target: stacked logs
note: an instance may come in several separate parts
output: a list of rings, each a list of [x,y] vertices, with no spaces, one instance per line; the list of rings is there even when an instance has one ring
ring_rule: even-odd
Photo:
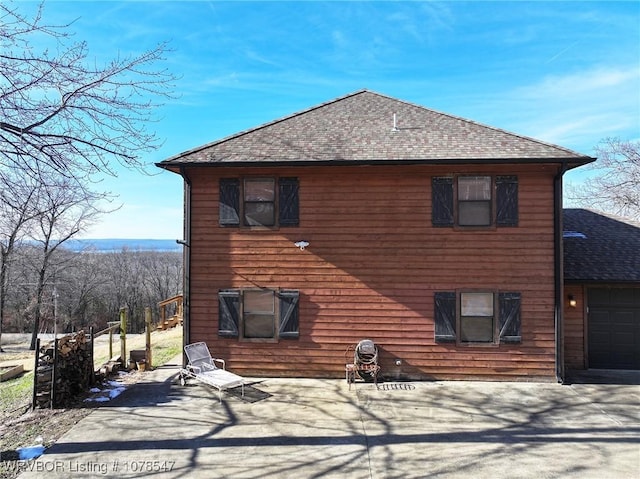
[[[35,376],[34,395],[34,408],[57,408],[69,406],[83,393],[90,388],[94,381],[92,350],[92,344],[83,330],[79,332],[64,336],[39,347],[37,353],[37,368]]]

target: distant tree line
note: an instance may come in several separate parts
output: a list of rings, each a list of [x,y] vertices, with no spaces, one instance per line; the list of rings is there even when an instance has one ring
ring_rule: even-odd
[[[144,251],[124,249],[118,252],[103,252],[92,250],[77,252],[64,248],[58,248],[51,257],[42,288],[40,302],[38,306],[39,267],[43,254],[36,245],[23,243],[13,250],[7,281],[3,332],[34,332],[36,313],[39,308],[39,319],[38,332],[59,333],[76,331],[93,327],[96,331],[104,329],[109,321],[117,321],[120,308],[128,308],[128,332],[139,333],[144,331],[144,309],[151,306],[153,321],[158,319],[158,302],[181,293],[182,279],[182,254],[178,252]]]

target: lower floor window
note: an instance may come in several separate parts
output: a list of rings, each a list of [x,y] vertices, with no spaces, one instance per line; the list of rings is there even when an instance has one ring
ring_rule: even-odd
[[[479,344],[521,343],[521,294],[516,292],[467,291],[453,292],[434,292],[434,338],[436,343],[446,343],[450,342],[467,345]]]
[[[276,322],[274,300],[275,298],[274,291],[266,290],[259,290],[257,291],[249,290],[244,292],[243,297],[243,337],[248,338],[274,338]]]
[[[218,335],[224,337],[233,337],[250,340],[276,340],[280,338],[299,338],[299,292],[295,290],[249,289],[237,289],[235,290],[221,290],[218,294],[219,307],[218,312]]]
[[[490,343],[494,342],[495,325],[494,320],[494,293],[461,292],[460,295],[460,342],[470,343],[471,342]]]

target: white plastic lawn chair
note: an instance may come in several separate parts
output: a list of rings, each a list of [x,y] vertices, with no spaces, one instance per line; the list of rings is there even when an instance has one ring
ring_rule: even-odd
[[[186,383],[187,378],[192,378],[203,383],[214,387],[218,389],[220,403],[223,390],[240,386],[244,398],[244,389],[245,379],[242,377],[226,370],[225,360],[212,358],[206,343],[202,342],[186,345],[184,349],[189,362],[180,372],[180,381],[183,387]],[[223,367],[218,367],[215,363],[219,363]]]

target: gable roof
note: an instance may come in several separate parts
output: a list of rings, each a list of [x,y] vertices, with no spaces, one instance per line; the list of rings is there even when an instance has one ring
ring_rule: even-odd
[[[563,214],[564,228],[564,276],[567,281],[602,282],[640,282],[640,223],[608,215],[601,214],[587,209],[565,209]]]
[[[473,162],[565,162],[570,169],[595,160],[568,149],[439,112],[366,90],[362,90],[263,125],[193,149],[167,159],[156,165],[165,168],[182,165],[202,166],[308,164],[371,164]]]

